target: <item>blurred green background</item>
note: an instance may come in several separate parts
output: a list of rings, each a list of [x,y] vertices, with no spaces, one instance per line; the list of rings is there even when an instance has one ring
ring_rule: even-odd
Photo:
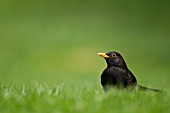
[[[4,84],[10,84],[11,81],[14,84],[28,84],[32,81],[44,82],[50,84],[59,84],[61,83],[68,84],[97,86],[100,87],[100,76],[106,65],[105,60],[97,56],[98,52],[118,51],[122,54],[129,68],[136,76],[140,84],[157,88],[166,88],[170,87],[170,6],[169,1],[147,1],[123,0],[119,1],[115,0],[108,0],[104,1],[100,0],[86,0],[82,1],[78,0],[47,0],[49,1],[43,0],[8,0],[0,2],[0,81]]]

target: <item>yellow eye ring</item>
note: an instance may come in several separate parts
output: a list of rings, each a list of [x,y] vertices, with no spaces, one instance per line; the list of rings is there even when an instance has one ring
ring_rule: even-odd
[[[116,54],[112,54],[111,56],[112,58],[116,57]]]

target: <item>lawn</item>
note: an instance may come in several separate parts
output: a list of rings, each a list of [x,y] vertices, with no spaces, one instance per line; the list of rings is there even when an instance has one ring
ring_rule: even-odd
[[[28,86],[24,85],[16,88],[16,87],[12,85],[8,86],[8,87],[1,85],[0,94],[0,108],[1,113],[10,113],[14,112],[21,113],[48,113],[46,112],[55,113],[114,113],[112,112],[121,113],[145,113],[143,112],[152,113],[168,113],[170,109],[170,98],[169,93],[144,92],[129,92],[123,91],[113,90],[105,94],[94,86],[92,87],[65,86],[64,84],[56,85],[50,87],[46,84],[39,84],[35,82]]]
[[[41,2],[36,0],[25,1],[17,0],[9,0],[0,2],[0,113],[23,113],[27,112],[38,113],[48,112],[55,113],[72,113],[77,112],[92,113],[111,112],[120,113],[124,112],[135,113],[152,113],[163,112],[168,113],[170,104],[169,99],[170,75],[169,77],[170,69],[170,34],[169,30],[170,26],[169,22],[170,18],[170,8],[168,2],[159,2],[150,0],[146,2],[144,1],[95,1],[91,0],[81,1],[77,0],[67,1],[52,0],[48,1],[42,0]],[[100,82],[100,76],[106,65],[105,61],[101,57],[97,56],[97,52],[107,52],[110,51],[117,51],[121,53],[125,60],[129,68],[136,77],[140,85],[163,90],[163,94],[147,92],[138,92],[134,93],[114,90],[106,94],[103,91]]]

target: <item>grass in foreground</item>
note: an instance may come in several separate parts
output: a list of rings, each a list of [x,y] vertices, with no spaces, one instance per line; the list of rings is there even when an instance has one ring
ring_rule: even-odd
[[[20,87],[16,87],[12,85],[8,87],[1,85],[0,88],[0,113],[114,113],[168,113],[170,110],[170,97],[168,93],[161,93],[143,92],[139,92],[133,93],[121,91],[113,90],[106,94],[105,94],[100,90],[95,88],[83,87],[72,86],[58,85],[51,87],[45,84],[40,84],[36,83],[29,86],[24,85]]]

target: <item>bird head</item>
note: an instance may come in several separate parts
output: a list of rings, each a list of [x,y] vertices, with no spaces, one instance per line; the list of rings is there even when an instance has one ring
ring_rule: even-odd
[[[123,58],[118,52],[115,52],[111,51],[113,52],[102,53],[98,53],[98,55],[104,58],[105,58],[105,59],[107,63],[108,67],[114,66],[119,67],[125,69],[127,68],[126,64]]]

